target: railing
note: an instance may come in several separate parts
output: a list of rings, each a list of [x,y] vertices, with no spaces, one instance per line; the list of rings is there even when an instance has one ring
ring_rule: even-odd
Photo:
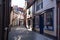
[[[43,8],[43,2],[42,2],[36,6],[36,11],[37,11]]]

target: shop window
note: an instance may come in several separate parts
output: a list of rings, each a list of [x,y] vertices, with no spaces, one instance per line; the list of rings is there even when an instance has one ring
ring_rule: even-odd
[[[52,14],[53,16],[52,12],[48,13],[46,15],[46,25],[51,26],[53,25],[53,18]]]
[[[46,29],[50,30],[54,30],[53,21],[53,13],[54,15],[53,10],[52,10],[48,12],[46,12]]]

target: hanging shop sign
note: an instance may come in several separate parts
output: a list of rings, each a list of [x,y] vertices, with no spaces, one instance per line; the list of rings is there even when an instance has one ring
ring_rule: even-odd
[[[36,0],[24,0],[27,1],[27,9],[33,4],[34,4]]]

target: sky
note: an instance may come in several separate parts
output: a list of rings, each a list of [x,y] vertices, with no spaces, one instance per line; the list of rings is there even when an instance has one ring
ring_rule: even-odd
[[[25,2],[25,0],[11,0],[12,2],[11,1],[11,6],[16,5],[19,7],[20,7],[24,8]]]

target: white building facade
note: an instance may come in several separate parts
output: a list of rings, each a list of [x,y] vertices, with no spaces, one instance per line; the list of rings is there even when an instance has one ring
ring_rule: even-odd
[[[26,20],[26,26],[27,28],[32,30],[32,23],[33,25],[32,20],[32,5],[28,10],[27,8]]]
[[[57,15],[57,9],[56,0],[38,0],[35,2],[36,3],[32,5],[33,7],[33,11],[34,15],[33,13],[35,20],[35,28],[39,29],[40,26],[38,26],[42,23],[39,23],[43,20],[40,20],[40,15],[44,15],[43,16],[44,21],[43,19],[44,23],[43,21],[44,29],[44,33],[46,33],[53,36],[56,36],[57,25],[56,27],[57,24],[56,19],[57,21],[56,15],[57,17],[56,13]],[[33,6],[33,5],[34,5],[35,6]]]

